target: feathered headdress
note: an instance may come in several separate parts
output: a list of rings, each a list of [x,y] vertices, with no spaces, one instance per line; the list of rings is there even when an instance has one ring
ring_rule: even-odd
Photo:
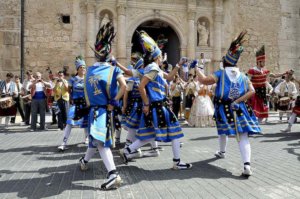
[[[138,32],[139,36],[140,36],[140,40],[144,53],[149,53],[151,54],[151,58],[154,59],[161,55],[161,51],[154,40],[144,31],[140,31],[142,32]]]
[[[95,45],[95,49],[91,49],[95,52],[95,56],[102,61],[107,61],[108,58],[111,51],[111,44],[116,34],[115,32],[114,34],[114,28],[111,22],[108,22],[108,23],[102,26],[99,30],[96,37]]]
[[[234,66],[236,65],[238,61],[240,56],[244,49],[242,45],[248,39],[244,39],[244,38],[247,33],[246,29],[239,34],[239,36],[234,40],[233,40],[227,53],[224,58],[224,66]]]
[[[80,55],[76,57],[75,62],[76,70],[78,70],[80,66],[86,66],[86,65],[85,61],[84,61],[82,56]]]
[[[260,49],[256,51],[256,60],[259,61],[265,61],[266,58],[265,53],[265,49],[264,44]]]

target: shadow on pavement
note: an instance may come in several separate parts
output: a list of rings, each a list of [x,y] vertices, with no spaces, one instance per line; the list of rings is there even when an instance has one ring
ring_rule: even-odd
[[[296,133],[292,132],[294,133],[281,133],[267,134],[263,134],[260,136],[254,137],[257,138],[279,138],[277,139],[273,139],[263,140],[260,142],[279,142],[286,141],[299,140],[300,138],[300,133]]]
[[[288,146],[291,146],[291,148],[284,148],[284,150],[285,150],[290,154],[297,156],[298,161],[300,161],[300,153],[297,153],[296,150],[299,151],[300,149],[300,141],[297,143],[288,144]]]
[[[44,155],[46,154],[49,155],[55,153],[59,153],[57,146],[44,146],[40,145],[42,146],[31,146],[19,148],[13,148],[4,150],[0,149],[0,153],[17,152],[24,152],[21,154],[26,155],[40,154]],[[68,145],[69,148],[70,149],[63,152],[65,154],[72,152],[73,154],[72,148],[76,148],[77,151],[85,151],[87,147],[83,144],[82,143],[78,144]]]

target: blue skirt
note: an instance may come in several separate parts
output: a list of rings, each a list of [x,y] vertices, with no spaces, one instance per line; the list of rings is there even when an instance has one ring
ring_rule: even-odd
[[[67,118],[67,122],[66,123],[71,125],[74,126],[78,126],[82,128],[87,128],[88,126],[88,115],[86,115],[80,119],[78,120],[74,120],[75,114],[75,109],[76,109],[75,105],[72,105],[69,109]]]
[[[97,140],[103,143],[105,148],[106,147],[111,147],[112,145],[112,137],[110,129],[108,128],[109,124],[108,125],[109,119],[106,108],[96,108],[92,107],[90,110],[88,121],[89,126],[88,124],[89,140],[89,148],[93,148],[96,147],[95,144],[94,140]]]
[[[159,108],[155,107],[154,108],[150,107],[150,113],[151,121],[152,125],[150,126],[148,125],[149,121],[149,117],[148,116],[146,117],[144,113],[142,114],[138,131],[137,132],[136,137],[141,140],[145,140],[153,138],[157,141],[169,142],[175,139],[176,139],[180,138],[184,136],[182,130],[178,121],[171,110],[166,106],[163,106]],[[164,121],[160,118],[164,118],[165,121]],[[161,125],[164,123],[163,127]]]
[[[142,104],[140,103],[135,102],[133,107],[131,109],[127,117],[126,118],[125,123],[124,125],[129,128],[136,129],[140,128],[139,127],[142,113]]]
[[[258,134],[262,132],[260,128],[256,117],[251,108],[243,102],[240,102],[240,107],[238,111],[236,111],[236,118],[237,128],[239,133]],[[236,135],[235,124],[233,116],[233,112],[228,104],[219,104],[215,106],[215,110],[214,117],[216,120],[216,124],[219,136],[220,135]]]

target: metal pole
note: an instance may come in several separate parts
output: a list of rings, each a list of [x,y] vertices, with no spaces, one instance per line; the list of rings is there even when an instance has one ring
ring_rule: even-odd
[[[25,9],[25,0],[20,0],[21,2],[21,32],[20,30],[21,36],[21,41],[20,45],[21,53],[20,51],[21,55],[20,72],[21,82],[23,82],[24,78],[24,24],[25,26],[24,21],[25,21],[24,19],[25,11],[24,7]]]

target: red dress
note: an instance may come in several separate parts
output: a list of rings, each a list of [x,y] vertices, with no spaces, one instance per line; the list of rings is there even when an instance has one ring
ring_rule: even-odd
[[[259,71],[253,68],[248,71],[249,76],[250,74],[251,76],[251,81],[255,90],[255,93],[251,98],[249,103],[253,110],[257,118],[267,118],[268,116],[268,108],[266,96],[266,88],[267,76],[269,75],[270,71],[266,69],[262,69],[262,71]]]

